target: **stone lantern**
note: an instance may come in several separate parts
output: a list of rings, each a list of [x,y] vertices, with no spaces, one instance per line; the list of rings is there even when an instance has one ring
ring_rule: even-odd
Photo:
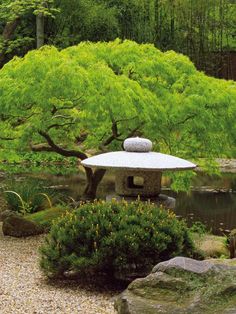
[[[138,197],[142,200],[146,200],[150,199],[153,202],[160,202],[172,209],[175,205],[175,199],[162,194],[161,193],[161,179],[163,171],[178,171],[192,169],[196,168],[196,165],[183,159],[169,155],[155,152],[152,152],[152,142],[148,139],[136,137],[137,138],[129,138],[124,141],[124,151],[111,152],[102,154],[88,158],[82,161],[82,165],[90,168],[113,169],[115,172],[115,194],[107,196],[107,200],[114,198],[119,199],[134,200]]]

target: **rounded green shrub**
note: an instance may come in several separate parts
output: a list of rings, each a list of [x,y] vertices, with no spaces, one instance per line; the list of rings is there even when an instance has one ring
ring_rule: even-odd
[[[54,277],[61,276],[69,272],[74,271],[80,274],[91,274],[95,272],[100,272],[112,275],[119,273],[126,274],[149,271],[152,266],[160,261],[168,259],[178,255],[192,256],[194,250],[193,243],[190,237],[189,232],[184,221],[178,220],[173,212],[149,203],[137,202],[130,203],[113,201],[109,203],[103,202],[86,203],[82,205],[73,212],[68,212],[54,223],[49,234],[41,248],[41,266],[46,275],[50,277]]]

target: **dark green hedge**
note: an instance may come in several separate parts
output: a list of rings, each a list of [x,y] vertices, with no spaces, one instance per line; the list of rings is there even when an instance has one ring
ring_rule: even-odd
[[[75,271],[81,274],[90,274],[96,272],[101,272],[113,275],[118,272],[125,274],[140,271],[149,270],[154,264],[178,255],[192,256],[194,249],[193,244],[188,230],[184,221],[178,220],[175,216],[173,212],[149,203],[136,202],[132,203],[123,202],[119,203],[112,201],[111,203],[99,202],[84,204],[73,212],[69,212],[62,217],[58,219],[52,227],[50,232],[41,248],[41,266],[46,275],[50,277],[60,276],[69,271]]]

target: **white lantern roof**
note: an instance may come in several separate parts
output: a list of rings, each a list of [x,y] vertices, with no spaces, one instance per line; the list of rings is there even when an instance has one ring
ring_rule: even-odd
[[[86,159],[81,162],[83,166],[91,168],[112,169],[146,171],[166,171],[170,170],[174,171],[181,170],[187,170],[196,168],[196,165],[189,161],[173,156],[165,154],[155,152],[151,152],[152,147],[152,143],[150,140],[142,138],[129,138],[124,141],[124,145],[125,151],[121,151],[105,153],[94,156]]]

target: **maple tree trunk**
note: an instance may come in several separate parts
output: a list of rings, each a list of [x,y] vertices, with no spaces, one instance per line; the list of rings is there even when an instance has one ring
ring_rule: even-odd
[[[96,169],[93,173],[92,169],[88,168],[85,167],[86,174],[87,180],[87,184],[83,194],[82,198],[86,200],[94,200],[96,197],[97,190],[98,186],[105,174],[106,170],[104,169]]]

